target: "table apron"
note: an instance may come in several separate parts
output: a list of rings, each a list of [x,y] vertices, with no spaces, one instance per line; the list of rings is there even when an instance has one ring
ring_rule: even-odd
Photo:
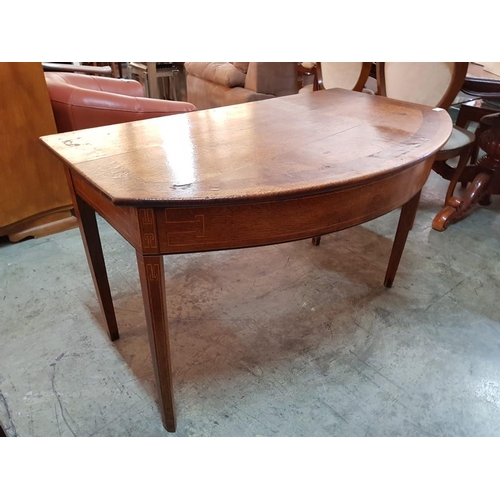
[[[426,160],[387,177],[348,188],[322,194],[268,202],[263,202],[178,208],[117,206],[87,183],[79,174],[72,172],[73,184],[76,193],[107,221],[137,250],[146,255],[185,253],[251,247],[293,241],[334,232],[369,221],[402,206],[421,190],[428,177],[434,157]]]
[[[74,193],[81,198],[109,223],[117,232],[137,250],[141,250],[142,246],[140,227],[137,208],[132,206],[118,206],[113,204],[109,199],[87,182],[85,178],[73,170],[70,170],[70,177]]]
[[[371,220],[387,213],[403,205],[421,190],[428,177],[432,162],[423,162],[393,176],[372,183],[324,194],[272,202],[265,202],[252,204],[185,208],[155,208],[160,253],[167,254],[249,247],[292,241],[338,231]]]

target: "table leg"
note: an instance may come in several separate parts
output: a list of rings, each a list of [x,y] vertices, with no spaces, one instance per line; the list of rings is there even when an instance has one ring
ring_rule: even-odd
[[[147,256],[136,252],[147,324],[149,340],[161,413],[164,426],[169,432],[175,432],[176,426],[173,393],[172,374],[168,330],[168,325],[165,295],[165,288],[163,256]]]
[[[99,302],[103,313],[105,317],[109,338],[113,341],[119,338],[118,328],[115,315],[109,283],[97,224],[95,211],[81,198],[75,193],[76,204],[74,204],[75,214],[78,220],[81,234],[87,258]]]
[[[406,242],[408,234],[413,225],[419,202],[421,191],[418,192],[418,193],[402,206],[398,225],[385,277],[384,284],[387,288],[391,288],[393,283]]]

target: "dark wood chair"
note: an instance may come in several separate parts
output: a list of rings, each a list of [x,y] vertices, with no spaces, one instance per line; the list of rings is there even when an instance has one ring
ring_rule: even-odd
[[[402,100],[441,108],[448,110],[464,83],[469,63],[465,62],[420,62],[414,63],[382,62],[377,64],[377,78],[380,95]],[[448,141],[437,154],[433,170],[444,178],[450,181],[445,197],[443,207],[452,196],[456,185],[465,167],[469,161],[474,147],[475,135],[464,128],[455,125]],[[458,157],[458,162],[456,167],[451,166],[448,161]]]
[[[317,82],[317,86],[319,90],[335,88],[344,88],[350,90],[361,92],[364,88],[369,75],[372,64],[371,62],[318,62],[316,74]]]
[[[314,82],[316,82],[316,62],[301,62],[297,64],[297,90],[300,91],[303,87],[307,85],[307,84],[303,82],[310,81],[312,76]]]
[[[372,66],[372,62],[316,62],[313,69],[305,68],[304,72],[309,71],[314,77],[314,82],[301,88],[300,93],[304,92],[329,89],[334,88],[341,88],[356,91],[363,91],[366,82],[370,74],[370,70]]]
[[[500,113],[487,114],[480,119],[480,123],[476,133],[478,147],[485,152],[473,165],[467,166],[466,177],[470,184],[462,197],[454,196],[449,199],[447,203],[436,216],[433,221],[433,228],[439,231],[444,231],[449,225],[459,221],[466,217],[477,204],[486,206],[492,203],[491,196],[495,194],[500,194]],[[470,174],[476,175],[471,179]]]
[[[463,219],[478,205],[489,205],[491,201],[491,195],[500,193],[500,75],[489,72],[476,63],[470,63],[465,81],[461,89],[463,93],[479,98],[474,100],[462,103],[456,122],[457,126],[466,127],[471,123],[479,123],[476,133],[476,141],[472,153],[471,164],[466,165],[459,174],[462,187],[467,187],[466,191],[460,196],[452,196],[433,220],[433,228],[439,231],[443,231],[450,225]]]
[[[468,69],[467,75],[461,89],[464,94],[474,97],[475,99],[461,103],[456,122],[456,126],[464,128],[468,128],[470,124],[475,123],[479,124],[482,118],[488,115],[500,112],[500,76],[484,70],[483,66],[476,63],[470,63]],[[479,149],[476,141],[471,160],[472,165],[477,161]],[[461,178],[462,187],[466,188],[471,179],[469,175],[463,175]]]

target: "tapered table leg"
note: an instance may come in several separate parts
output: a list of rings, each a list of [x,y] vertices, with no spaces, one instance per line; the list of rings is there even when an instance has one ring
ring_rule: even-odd
[[[113,341],[119,338],[118,328],[115,315],[109,283],[97,224],[95,211],[81,198],[77,195],[74,195],[74,208],[79,224],[81,234],[88,262],[101,309],[105,317],[109,338]]]
[[[398,225],[385,277],[384,284],[387,288],[391,288],[397,271],[407,238],[409,232],[413,225],[419,202],[421,191],[419,191],[415,196],[402,206]]]
[[[165,295],[165,288],[163,256],[146,256],[136,252],[147,324],[149,339],[155,375],[157,390],[163,423],[166,429],[171,432],[175,432],[176,426],[173,392],[171,363],[168,333],[168,325]]]

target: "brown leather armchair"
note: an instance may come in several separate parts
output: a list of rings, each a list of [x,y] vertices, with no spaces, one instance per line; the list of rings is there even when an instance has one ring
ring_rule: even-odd
[[[188,112],[197,110],[194,105],[187,102],[145,98],[143,88],[140,83],[134,80],[119,79],[73,73],[59,72],[45,72],[45,78],[48,88],[58,133],[127,122]]]

